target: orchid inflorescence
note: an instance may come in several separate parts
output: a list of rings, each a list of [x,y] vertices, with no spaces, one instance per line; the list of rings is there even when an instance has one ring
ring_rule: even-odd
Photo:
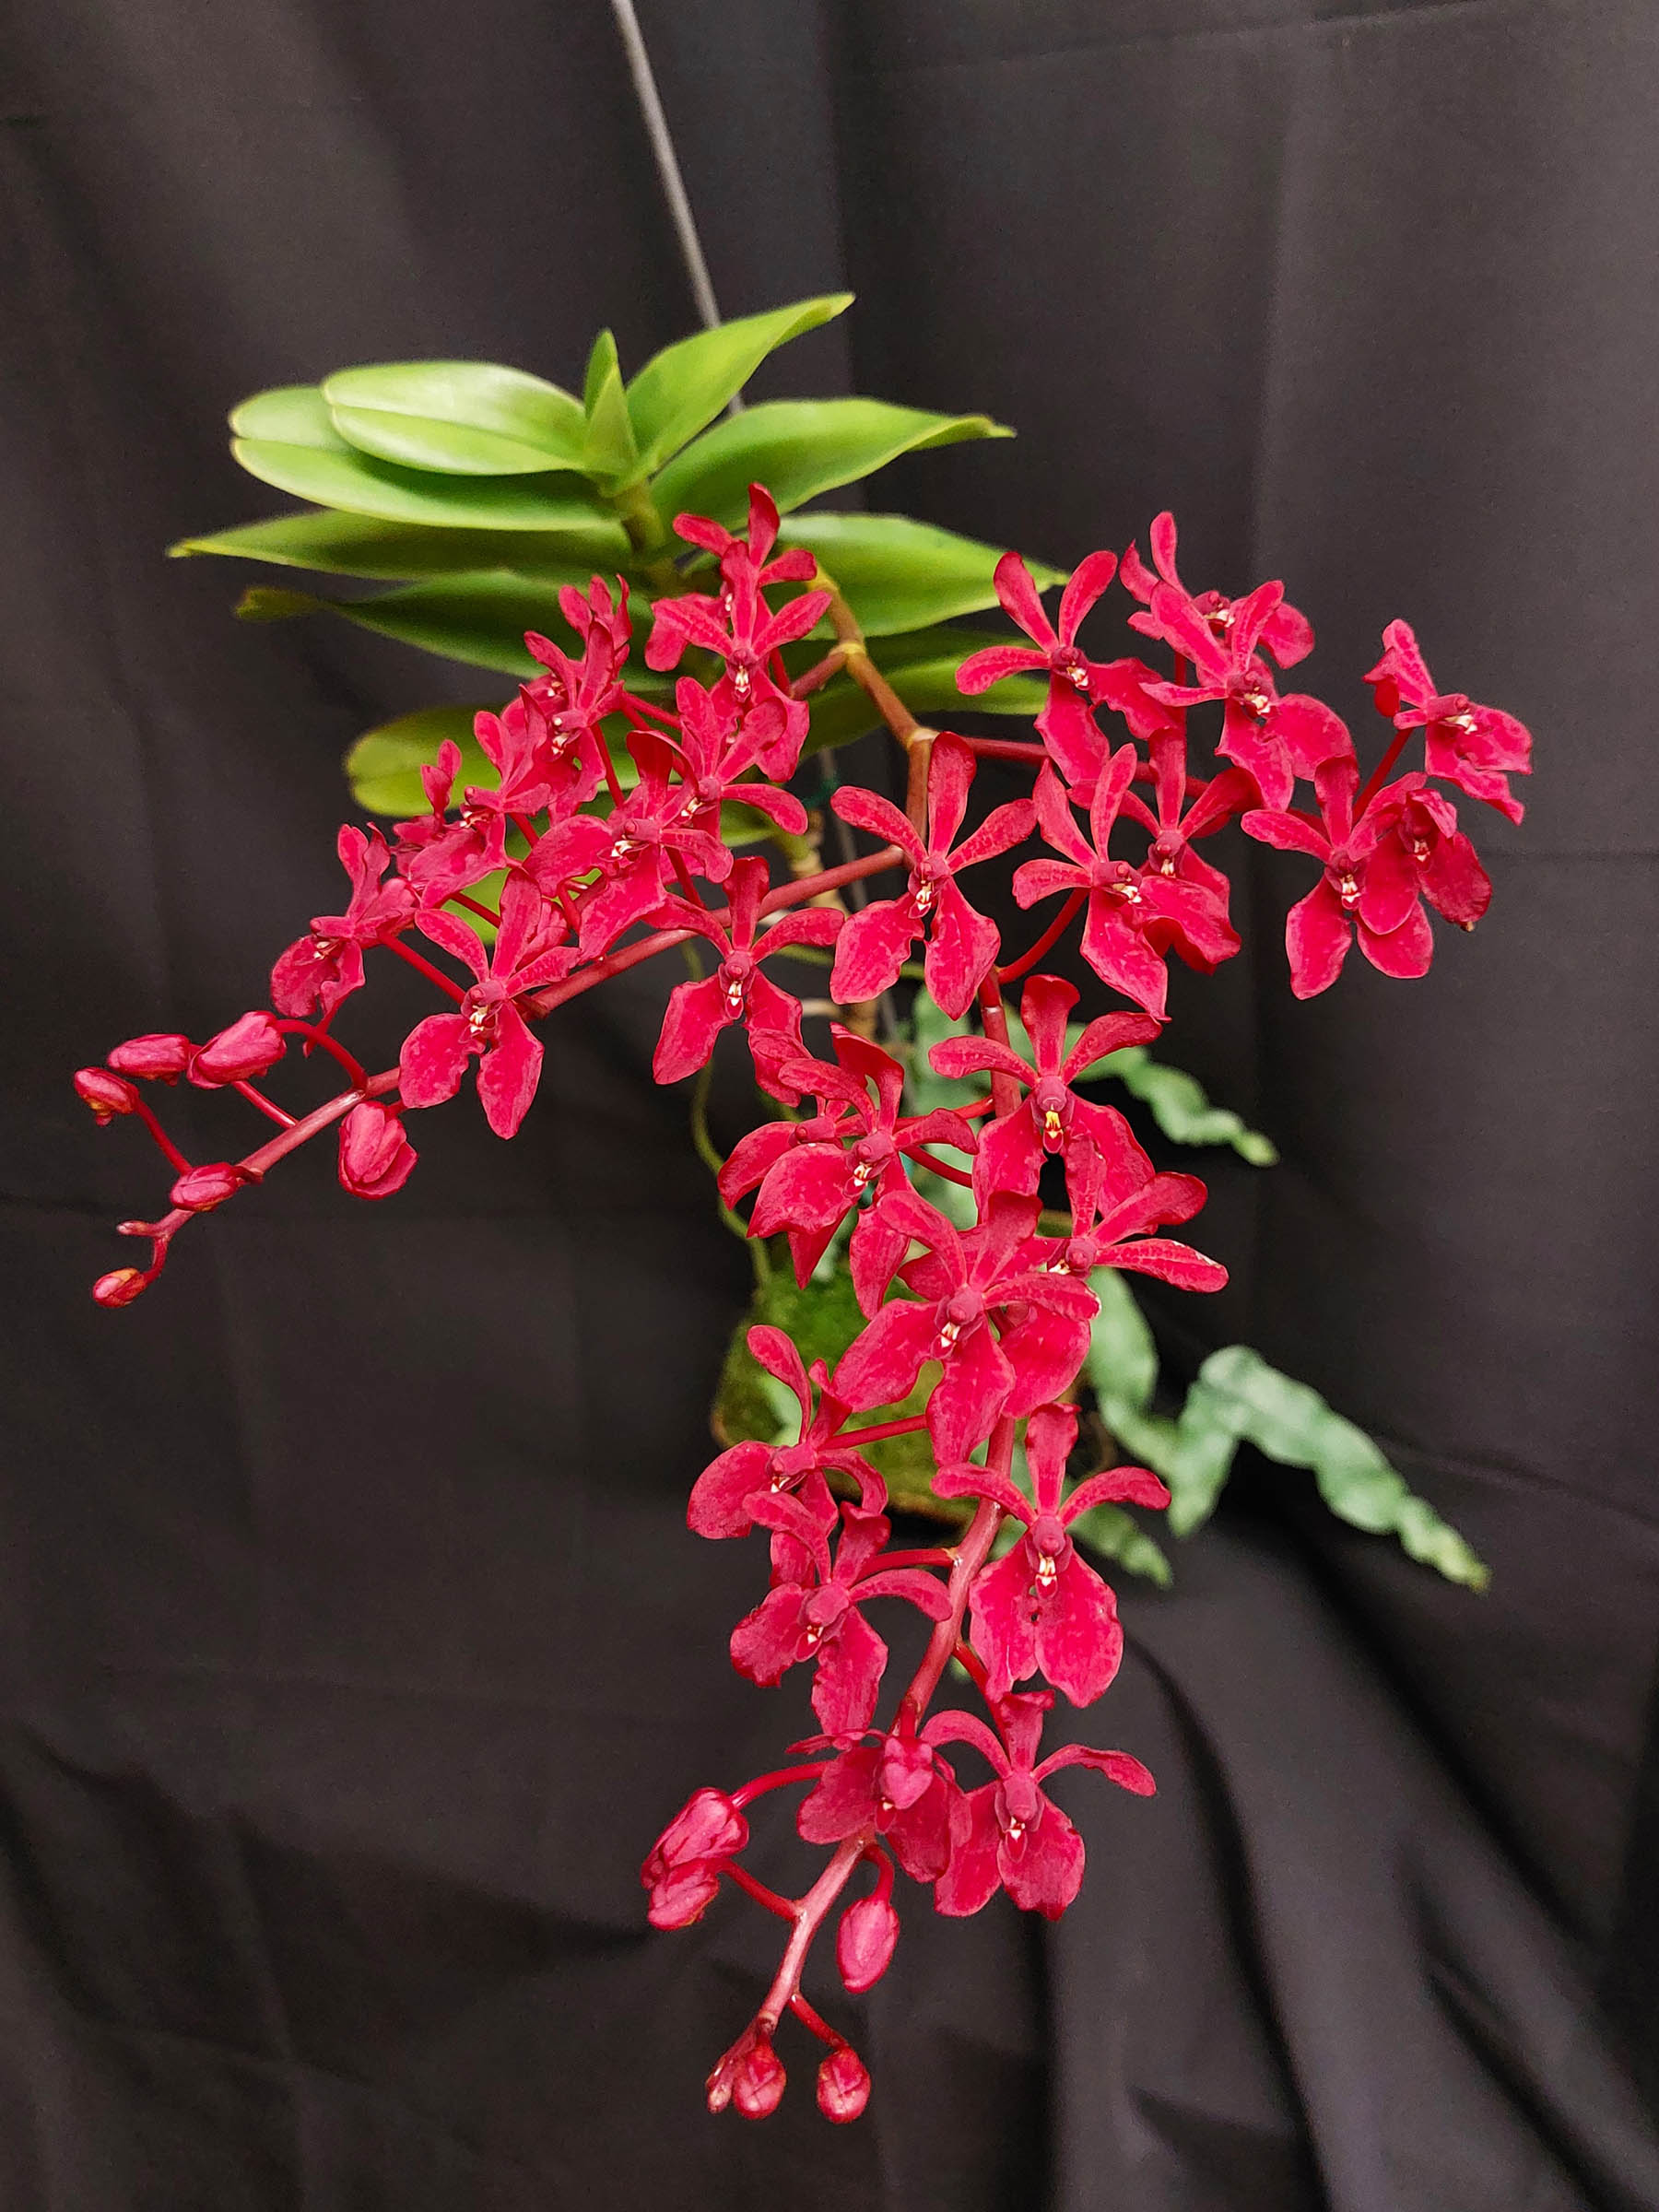
[[[1434,951],[1424,904],[1469,929],[1491,895],[1445,783],[1521,818],[1507,779],[1529,768],[1530,738],[1512,717],[1437,688],[1409,627],[1394,621],[1368,679],[1392,735],[1363,781],[1350,732],[1325,704],[1279,686],[1313,638],[1276,582],[1234,600],[1182,584],[1171,517],[1151,525],[1151,561],[1099,551],[1074,571],[1053,624],[1018,555],[998,564],[996,595],[1029,643],[989,646],[961,665],[964,694],[1031,669],[1050,687],[1029,745],[924,729],[874,667],[848,607],[802,547],[776,555],[777,509],[756,486],[744,535],[686,514],[674,526],[720,583],[657,600],[643,659],[657,673],[710,656],[677,684],[672,711],[629,688],[632,625],[626,585],[560,594],[579,651],[527,636],[541,672],[476,731],[497,782],[457,789],[463,756],[448,742],[423,772],[429,811],[394,830],[340,830],[349,896],[276,959],[270,1000],[201,1045],[171,1033],[130,1039],[76,1081],[96,1116],[142,1121],[175,1171],[168,1213],[122,1229],[149,1241],[149,1263],[104,1275],[93,1296],[125,1306],[157,1277],[176,1235],[323,1130],[337,1126],[339,1181],[365,1199],[400,1189],[417,1163],[406,1117],[454,1097],[470,1070],[490,1128],[512,1137],[535,1098],[544,1053],[534,1025],[602,981],[672,948],[707,949],[670,995],[653,1065],[664,1084],[704,1069],[724,1030],[740,1030],[774,1117],[739,1141],[719,1173],[726,1208],[750,1204],[749,1236],[784,1236],[803,1286],[841,1238],[864,1324],[831,1371],[772,1325],[748,1331],[751,1355],[800,1407],[782,1441],[731,1442],[696,1480],[688,1520],[711,1539],[767,1534],[771,1587],[731,1635],[734,1665],[763,1686],[808,1665],[818,1729],[787,1765],[729,1791],[701,1788],[665,1830],[641,1869],[653,1925],[687,1926],[731,1883],[789,1926],[782,1962],[756,2015],[708,2077],[710,2108],[770,2113],[785,2087],[773,2039],[786,2010],[825,2043],[818,2101],[833,2121],[856,2117],[871,2086],[858,2055],[802,1993],[811,1943],[838,1904],[837,1965],[853,1994],[882,1976],[899,1936],[895,1871],[932,1887],[939,1912],[973,1914],[998,1890],[1053,1920],[1078,1894],[1085,1845],[1047,1784],[1077,1764],[1146,1795],[1153,1778],[1128,1752],[1068,1744],[1039,1756],[1054,1693],[1081,1708],[1109,1688],[1124,1649],[1113,1592],[1074,1547],[1070,1524],[1096,1504],[1166,1505],[1163,1481],[1138,1466],[1072,1473],[1098,1267],[1135,1270],[1187,1289],[1219,1288],[1226,1270],[1164,1230],[1191,1219],[1206,1195],[1197,1178],[1156,1171],[1121,1114],[1073,1088],[1103,1054],[1155,1038],[1165,1020],[1168,956],[1207,973],[1239,949],[1225,875],[1194,848],[1228,825],[1319,864],[1286,929],[1292,990],[1304,998],[1333,983],[1353,943],[1385,975],[1421,976]],[[732,853],[726,817],[739,807],[813,853],[818,826],[789,786],[809,737],[812,690],[841,670],[864,686],[908,755],[906,806],[842,783],[833,810],[877,847],[773,884],[765,860]],[[905,1065],[874,1041],[873,1006],[900,984],[919,943],[926,988],[945,1014],[981,1025],[932,1047],[935,1075],[985,1080],[984,1097],[907,1114]],[[448,1003],[410,1031],[395,1067],[371,1077],[332,1031],[373,949],[415,967]],[[193,1166],[162,1130],[145,1087],[177,1081],[239,1092],[276,1131],[241,1159]],[[866,1453],[880,1439],[925,1433],[935,1496],[971,1504],[967,1531],[950,1547],[895,1551],[886,1484]],[[743,1865],[753,1804],[804,1783],[794,1826],[830,1856],[803,1896],[780,1896]],[[1047,850],[1013,868],[1017,905],[1050,909],[1041,936],[1013,959],[961,879],[1037,838]],[[299,1118],[258,1088],[296,1041],[338,1063],[347,1087]],[[924,1654],[888,1720],[877,1721],[889,1651],[867,1611],[895,1602],[916,1607],[930,1624]],[[1115,575],[1137,604],[1129,627],[1173,660],[1091,659],[1078,632]],[[1036,965],[1076,925],[1082,959],[1129,1006],[1067,1031],[1077,989]],[[806,1041],[802,1006],[771,962],[830,958],[829,1057]],[[1023,766],[1034,787],[965,830],[979,755]],[[1189,710],[1220,704],[1218,771],[1189,771]],[[793,683],[781,653],[829,620],[836,644]],[[990,1714],[929,1708],[952,1663]],[[1013,1049],[1003,989],[1018,978],[1029,1058]],[[855,908],[842,895],[884,874],[899,888]],[[963,1752],[989,1771],[976,1787],[957,1779]],[[953,1220],[916,1183],[962,1198]],[[1395,772],[1419,729],[1425,765]],[[875,1887],[841,1903],[861,1865]],[[1042,1213],[1044,1177],[1068,1209]]]

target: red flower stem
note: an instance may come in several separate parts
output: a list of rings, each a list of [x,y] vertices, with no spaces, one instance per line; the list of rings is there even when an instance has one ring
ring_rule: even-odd
[[[366,1071],[355,1056],[335,1040],[326,1028],[296,1018],[280,1018],[276,1025],[282,1033],[301,1035],[306,1041],[306,1049],[318,1045],[333,1057],[356,1086],[361,1086],[368,1081]]]
[[[774,2031],[783,2011],[798,1996],[801,1973],[812,1944],[822,1923],[863,1856],[871,1838],[862,1831],[841,1842],[816,1883],[794,1906],[794,1927],[765,2000],[754,2018],[768,2034]]]
[[[994,973],[987,975],[980,988],[979,1002],[984,1034],[990,1039],[1011,1050],[1006,1012],[996,977]],[[1017,1111],[1020,1101],[1019,1085],[1016,1078],[1006,1073],[993,1071],[990,1077],[994,1112],[998,1120]]]
[[[924,1658],[901,1701],[895,1727],[914,1732],[949,1661],[962,1639],[962,1624],[973,1583],[987,1559],[1004,1517],[1003,1509],[991,1499],[982,1499],[962,1543],[956,1549],[947,1591],[951,1610],[945,1619],[935,1624]],[[1010,1468],[1015,1440],[1015,1421],[1004,1415],[993,1431],[987,1465],[1006,1476]]]
[[[433,982],[456,1005],[462,1004],[465,992],[431,963],[396,938],[387,938],[382,940],[390,950]]]
[[[662,952],[684,943],[699,933],[682,927],[659,931],[633,944],[608,954],[571,976],[528,996],[522,1004],[524,1010],[537,1018],[615,975],[624,972]]]
[[[141,1097],[135,1096],[133,1111],[147,1129],[164,1157],[181,1173],[189,1172],[191,1163],[167,1135],[157,1116]]]
[[[924,841],[927,834],[926,794],[932,746],[935,733],[920,724],[873,661],[854,614],[839,590],[831,589],[829,613],[849,675],[866,695],[909,758],[909,771],[906,808],[908,818]]]
[[[758,1778],[731,1793],[731,1803],[741,1811],[759,1797],[774,1790],[805,1780],[820,1778],[825,1770],[820,1762],[808,1762],[776,1771]]]
[[[1088,896],[1087,889],[1079,888],[1072,892],[1063,903],[1056,918],[1033,946],[1016,961],[995,968],[995,980],[1000,984],[1018,979],[1033,967],[1053,947],[1082,909]]]
[[[906,857],[899,847],[888,844],[874,854],[805,877],[770,891],[760,902],[759,912],[762,917],[812,900],[849,883],[906,863]]]
[[[970,1676],[978,1689],[982,1693],[988,1680],[988,1671],[977,1653],[968,1642],[959,1639],[952,1656]]]
[[[893,1568],[949,1568],[953,1563],[953,1553],[945,1547],[935,1547],[881,1553],[879,1557],[879,1571],[884,1572]]]
[[[1050,759],[1045,746],[1023,741],[973,736],[960,738],[976,756],[1030,764],[1036,771]]]
[[[789,688],[791,696],[796,700],[805,699],[826,683],[845,665],[844,650],[839,645],[793,681]]]
[[[580,936],[580,921],[571,902],[571,895],[565,883],[561,881],[554,885],[554,894],[572,936]]]
[[[832,2051],[845,2047],[845,2039],[829,2025],[805,1997],[797,1992],[789,2001],[789,2008],[813,2034],[827,2044]]]
[[[609,747],[601,735],[598,744],[606,779],[614,808],[624,805],[624,795]]]
[[[971,1174],[942,1161],[924,1148],[919,1148],[910,1156],[941,1178],[970,1189],[973,1183]]]
[[[252,1083],[245,1080],[237,1080],[229,1087],[241,1095],[269,1119],[285,1128],[295,1126],[297,1117],[292,1116],[258,1090]]]
[[[722,1869],[731,1880],[764,1909],[782,1919],[793,1921],[795,1908],[792,1903],[751,1875],[736,1862],[730,1862]]]
[[[768,665],[773,681],[784,694],[790,690],[790,679],[780,650],[774,649],[770,656]]]
[[[671,849],[669,853],[670,865],[682,893],[692,905],[701,908],[707,902],[698,891],[687,864],[682,854]]]
[[[901,1434],[913,1432],[926,1426],[926,1414],[921,1414],[853,1430],[843,1430],[837,1432],[837,1441],[855,1445],[880,1441]]]
[[[465,893],[457,891],[449,895],[446,903],[459,905],[493,925],[499,926],[500,918],[500,913],[486,904],[473,899]]]
[[[1362,788],[1355,804],[1353,819],[1358,822],[1390,771],[1397,761],[1410,735],[1411,731],[1397,731],[1389,747]]]
[[[514,825],[533,848],[539,841],[540,833],[536,830],[531,818],[522,813],[513,812],[509,816]]]

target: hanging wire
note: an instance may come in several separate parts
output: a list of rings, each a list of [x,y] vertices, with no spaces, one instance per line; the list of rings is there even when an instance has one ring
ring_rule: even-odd
[[[704,326],[713,327],[722,320],[677,157],[632,0],[610,0],[629,64],[630,74],[697,310]],[[745,406],[740,395],[734,395],[727,411],[739,412]]]

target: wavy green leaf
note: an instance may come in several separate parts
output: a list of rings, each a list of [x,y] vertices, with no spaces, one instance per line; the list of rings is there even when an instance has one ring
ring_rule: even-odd
[[[781,543],[808,546],[846,597],[867,637],[912,629],[996,606],[994,571],[1003,549],[901,515],[814,512],[790,516],[782,525]],[[1041,589],[1065,581],[1065,572],[1034,561],[1029,563]],[[827,622],[818,634],[832,635]]]
[[[1190,1146],[1229,1145],[1250,1164],[1260,1167],[1276,1165],[1280,1156],[1269,1137],[1248,1127],[1235,1112],[1212,1105],[1199,1082],[1186,1072],[1154,1059],[1146,1046],[1125,1047],[1094,1064],[1078,1080],[1093,1081],[1108,1076],[1121,1080],[1131,1093],[1148,1106],[1160,1131],[1172,1141]],[[1068,1030],[1068,1046],[1077,1041]]]
[[[765,402],[713,426],[666,465],[652,483],[653,497],[665,518],[688,511],[739,527],[747,512],[749,484],[758,481],[766,486],[782,513],[826,491],[863,478],[906,453],[972,439],[1010,437],[1013,432],[982,414],[948,416],[854,397],[825,400]]]
[[[852,293],[818,297],[720,324],[666,347],[649,361],[627,386],[627,401],[639,451],[641,472],[650,476],[718,415],[767,356],[792,338],[841,314],[852,302]]]
[[[233,456],[255,478],[315,504],[394,522],[453,527],[568,534],[605,539],[614,546],[617,564],[628,558],[628,539],[619,523],[581,480],[564,473],[489,477],[445,476],[397,466],[341,443],[337,451],[311,444],[238,435],[232,441]]]
[[[375,457],[411,467],[450,474],[499,476],[581,467],[583,424],[580,406],[570,394],[541,379],[505,366],[476,361],[382,363],[336,371],[320,386],[335,428],[354,445]]]
[[[182,540],[168,549],[172,558],[206,554],[263,561],[335,574],[388,582],[503,569],[584,588],[595,569],[615,571],[617,547],[613,524],[592,535],[440,528],[416,524],[397,524],[335,510],[312,510]],[[648,589],[642,578],[629,578],[637,596]]]

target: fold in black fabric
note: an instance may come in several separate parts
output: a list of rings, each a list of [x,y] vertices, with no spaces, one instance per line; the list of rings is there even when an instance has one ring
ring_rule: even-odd
[[[420,1121],[415,1182],[370,1209],[307,1159],[190,1233],[155,1292],[117,1316],[85,1297],[163,1179],[132,1130],[93,1131],[66,1074],[139,1030],[211,1030],[261,997],[270,957],[333,896],[343,746],[390,712],[493,684],[321,626],[243,629],[225,618],[241,576],[160,559],[171,538],[279,507],[224,454],[221,415],[245,393],[363,359],[480,354],[571,380],[602,322],[634,364],[693,319],[606,6],[64,0],[21,13],[0,88],[4,739],[9,795],[4,1506],[0,1565],[0,2200],[21,2212],[472,2212],[865,2205],[876,2212],[1653,2212],[1659,2142],[1640,2090],[1659,2074],[1659,1759],[1644,1770],[1656,1633],[1652,959],[1656,903],[1646,642],[1659,571],[1652,411],[1659,26],[1642,5],[1291,6],[1288,0],[653,2],[641,10],[726,312],[850,283],[859,306],[766,370],[757,391],[850,390],[1000,415],[1020,441],[929,454],[871,487],[870,499],[1066,561],[1176,507],[1188,579],[1234,589],[1282,574],[1321,635],[1308,680],[1359,721],[1381,625],[1408,615],[1440,678],[1523,714],[1539,739],[1526,825],[1471,824],[1498,886],[1489,920],[1411,987],[1355,969],[1326,999],[1291,1002],[1277,936],[1298,864],[1236,853],[1246,955],[1178,999],[1170,1051],[1281,1145],[1271,1175],[1206,1157],[1225,1295],[1156,1309],[1175,1367],[1243,1339],[1366,1425],[1493,1565],[1479,1600],[1324,1518],[1300,1476],[1248,1465],[1219,1523],[1178,1551],[1172,1592],[1124,1591],[1131,1654],[1107,1701],[1072,1724],[1148,1760],[1161,1788],[1142,1805],[1080,1773],[1060,1785],[1090,1853],[1083,1899],[1052,1931],[1006,1906],[947,1924],[912,1892],[893,1971],[863,2001],[812,1984],[877,2076],[867,2120],[835,2131],[814,2110],[807,2039],[784,2038],[791,2091],[764,2128],[704,2114],[700,2082],[771,1973],[772,1927],[735,1899],[679,1936],[645,1929],[636,1865],[690,1787],[754,1772],[806,1722],[804,1700],[739,1683],[724,1651],[763,1562],[684,1532],[712,1375],[747,1275],[648,1061],[667,979],[642,974],[558,1018],[537,1112],[506,1148],[465,1100]],[[391,977],[359,1030],[389,1056],[419,996]],[[790,1882],[810,1864],[783,1817],[759,1824],[759,1871]],[[185,1142],[214,1157],[224,1100],[177,1100]]]

